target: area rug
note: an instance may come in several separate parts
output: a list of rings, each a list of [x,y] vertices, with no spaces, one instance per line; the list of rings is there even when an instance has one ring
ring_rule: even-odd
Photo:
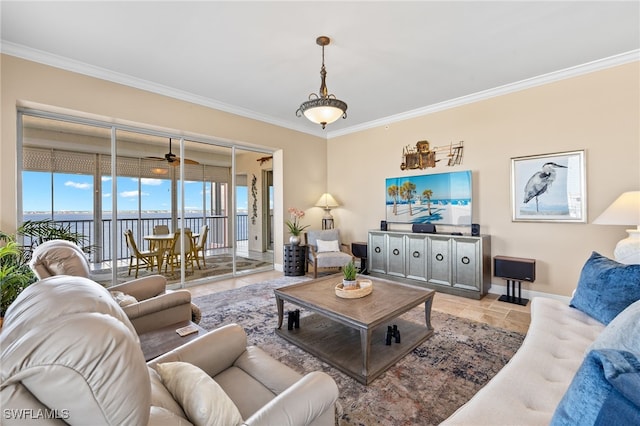
[[[186,269],[186,280],[190,281],[193,280],[227,274],[231,274],[233,270],[233,257],[229,254],[221,254],[206,257],[206,266],[199,270],[195,263],[193,271]],[[236,271],[241,271],[264,268],[268,266],[272,266],[272,263],[248,258],[236,256]],[[91,279],[99,283],[106,285],[111,285],[111,269],[104,269],[97,271],[93,271],[91,275]],[[135,269],[132,269],[130,276],[128,272],[128,266],[118,267],[117,278],[117,283],[122,283],[135,279]],[[167,284],[179,283],[181,278],[179,269],[172,272],[169,267],[165,274],[164,267],[161,273],[167,278]],[[138,278],[158,273],[157,269],[151,271],[141,268],[138,274]]]
[[[434,335],[367,386],[360,383],[276,335],[277,313],[273,289],[307,280],[307,277],[284,277],[232,290],[199,297],[193,300],[202,310],[201,326],[208,330],[232,323],[240,324],[247,332],[249,344],[259,346],[273,357],[302,374],[313,371],[324,371],[334,378],[339,388],[341,408],[340,425],[426,425],[439,424],[467,401],[505,365],[522,343],[524,335],[435,311],[432,312],[432,324],[436,330]],[[404,319],[424,324],[424,307],[418,307],[403,315]],[[300,323],[304,327],[304,316],[310,313],[302,310]]]

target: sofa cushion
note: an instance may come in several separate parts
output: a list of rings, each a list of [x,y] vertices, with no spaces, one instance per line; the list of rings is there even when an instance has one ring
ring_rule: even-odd
[[[607,349],[591,351],[584,360],[557,408],[551,421],[551,425],[575,425],[579,424],[602,425],[623,425],[640,424],[640,357],[629,352]]]
[[[148,368],[151,386],[151,406],[156,407],[163,408],[179,417],[186,419],[187,417],[179,403],[175,400],[173,396],[166,387],[157,371],[150,367]]]
[[[640,265],[624,265],[593,252],[582,269],[576,291],[569,305],[586,313],[604,324],[608,324],[621,312],[632,303],[640,299]]]
[[[590,347],[589,350],[600,349],[610,349],[625,350],[636,354],[640,354],[640,300],[630,305],[610,322]]]
[[[202,370],[195,365],[183,362],[169,362],[158,364],[156,368],[166,387],[180,404],[190,421],[197,426],[225,426],[240,425],[243,421],[239,411],[233,402],[216,382]]]
[[[137,303],[137,300],[132,296],[126,294],[120,291],[110,291],[110,293],[114,299],[119,305],[119,306],[124,307],[132,304]]]
[[[317,240],[317,251],[318,253],[327,252],[339,252],[340,250],[339,244],[337,240],[326,241],[324,240]]]

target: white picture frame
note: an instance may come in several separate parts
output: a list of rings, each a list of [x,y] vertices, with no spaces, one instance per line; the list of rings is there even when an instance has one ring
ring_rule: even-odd
[[[586,223],[586,191],[585,168],[585,150],[574,151],[511,158],[511,181],[512,221],[557,222],[567,222]]]

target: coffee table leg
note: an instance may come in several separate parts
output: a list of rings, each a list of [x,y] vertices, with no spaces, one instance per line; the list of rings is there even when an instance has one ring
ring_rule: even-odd
[[[284,300],[276,296],[276,301],[278,313],[278,324],[277,329],[281,329],[283,322],[283,304]]]
[[[360,332],[361,344],[361,348],[363,356],[363,360],[362,375],[366,380],[368,376],[368,371],[370,352],[370,343],[372,332],[372,330],[368,329],[361,329]]]
[[[432,330],[433,328],[431,324],[431,311],[433,299],[433,294],[431,298],[430,296],[425,302],[425,318],[427,329]]]

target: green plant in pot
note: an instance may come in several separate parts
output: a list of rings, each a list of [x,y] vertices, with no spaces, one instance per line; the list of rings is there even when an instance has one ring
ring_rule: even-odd
[[[350,262],[342,268],[343,274],[343,289],[352,289],[356,287],[357,281],[356,279],[357,271],[356,267],[353,262]]]
[[[86,239],[84,235],[71,231],[69,226],[65,226],[48,219],[37,221],[25,221],[18,229],[16,234],[26,237],[32,244],[24,246],[18,244],[15,236],[0,231],[0,318],[3,318],[5,313],[9,306],[25,288],[38,280],[29,266],[33,249],[38,245],[46,241],[57,239],[67,240],[82,246]],[[91,251],[91,247],[83,247],[84,251]]]
[[[12,236],[0,232],[0,239],[4,240],[4,245],[0,246],[0,318],[4,317],[5,313],[9,306],[25,288],[35,282],[37,278],[28,265],[29,260],[26,252],[15,241]]]

